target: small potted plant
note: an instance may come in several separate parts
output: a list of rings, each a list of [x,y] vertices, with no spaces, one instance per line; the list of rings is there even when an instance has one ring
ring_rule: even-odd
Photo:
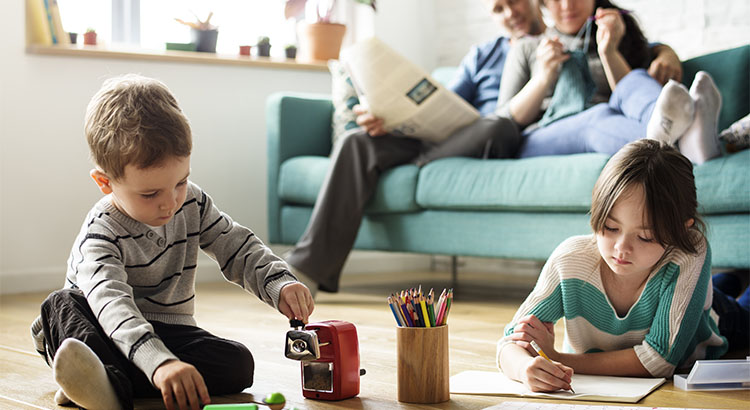
[[[285,46],[285,52],[286,58],[291,59],[295,59],[296,57],[297,49],[296,45],[292,44],[288,44],[290,45]]]
[[[271,46],[269,37],[265,36],[259,37],[259,38],[256,46],[258,51],[258,56],[269,57],[270,55],[270,50]]]
[[[83,33],[84,45],[96,45],[97,43],[97,34],[94,28],[88,28],[84,34]]]

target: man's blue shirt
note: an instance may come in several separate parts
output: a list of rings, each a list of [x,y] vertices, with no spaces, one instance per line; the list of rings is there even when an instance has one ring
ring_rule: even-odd
[[[510,42],[507,37],[501,36],[493,40],[473,47],[463,59],[455,75],[447,87],[463,98],[477,109],[482,117],[494,112],[496,107],[502,73],[506,57],[510,47]]]

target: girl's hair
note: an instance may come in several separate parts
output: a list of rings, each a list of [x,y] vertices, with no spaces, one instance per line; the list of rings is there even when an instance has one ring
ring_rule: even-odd
[[[596,182],[593,190],[590,223],[594,232],[602,232],[607,218],[617,200],[630,188],[636,185],[642,186],[645,197],[645,208],[655,240],[667,248],[676,248],[688,253],[696,253],[705,231],[705,225],[697,213],[697,196],[691,162],[672,147],[664,143],[650,139],[644,139],[630,143],[622,148],[608,161]],[[687,224],[690,219],[695,222],[691,225]]]
[[[618,49],[630,66],[632,68],[647,68],[651,60],[651,55],[648,43],[638,23],[633,14],[627,12],[622,15],[625,27],[625,33],[618,47]],[[608,0],[595,0],[594,12],[598,8],[611,8],[624,10]],[[592,24],[591,38],[595,41],[591,42],[590,51],[596,52],[596,40],[597,24]]]

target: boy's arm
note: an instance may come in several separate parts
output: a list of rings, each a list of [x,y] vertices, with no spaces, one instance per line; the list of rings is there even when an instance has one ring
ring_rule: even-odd
[[[123,354],[145,373],[151,382],[155,369],[164,362],[178,359],[169,350],[155,333],[150,323],[143,317],[134,300],[132,287],[127,283],[127,274],[121,259],[121,253],[117,244],[120,239],[114,233],[103,230],[94,225],[79,243],[80,257],[74,265],[77,272],[75,285],[83,292],[94,315],[98,320],[102,328]]]
[[[200,220],[200,247],[219,264],[223,274],[227,280],[258,296],[261,300],[279,310],[279,297],[282,289],[285,285],[297,282],[286,263],[272,252],[251,230],[235,222],[226,214],[220,211],[214,204],[210,196],[195,185],[191,185],[191,189],[199,190],[195,194],[199,201],[201,211]]]

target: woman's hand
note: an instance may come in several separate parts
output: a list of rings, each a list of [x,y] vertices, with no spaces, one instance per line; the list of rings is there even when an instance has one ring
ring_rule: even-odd
[[[609,56],[616,51],[625,33],[625,24],[619,9],[611,8],[606,9],[602,8],[597,8],[595,15],[595,21],[597,25],[596,42],[597,40],[597,51],[601,58]]]
[[[184,410],[190,409],[197,410],[210,403],[210,397],[203,378],[193,365],[177,360],[169,360],[159,365],[153,375],[153,380],[154,384],[161,392],[163,401],[167,410],[173,410],[177,409]],[[175,401],[177,405],[175,408]]]
[[[510,338],[517,344],[525,349],[533,356],[537,356],[536,352],[530,344],[531,341],[535,341],[543,351],[551,358],[557,357],[557,353],[554,347],[554,323],[548,322],[542,322],[534,315],[528,315],[518,321]]]
[[[370,136],[375,137],[381,136],[387,134],[383,126],[384,122],[382,119],[375,116],[368,111],[367,107],[357,104],[352,109],[357,116],[356,123],[362,127]]]
[[[308,319],[314,308],[314,303],[313,298],[308,288],[302,283],[297,282],[285,285],[281,290],[279,298],[279,311],[291,320],[296,318],[300,320],[304,323],[308,323]]]
[[[573,369],[558,362],[550,361],[540,356],[530,358],[522,370],[521,368],[520,377],[521,381],[532,391],[537,392],[544,391],[571,390],[570,382],[572,381]]]
[[[532,78],[536,77],[544,80],[544,84],[548,86],[552,84],[557,80],[562,64],[570,58],[570,55],[564,52],[564,47],[558,37],[549,38],[545,37],[540,42],[536,50],[536,55],[535,72]]]

